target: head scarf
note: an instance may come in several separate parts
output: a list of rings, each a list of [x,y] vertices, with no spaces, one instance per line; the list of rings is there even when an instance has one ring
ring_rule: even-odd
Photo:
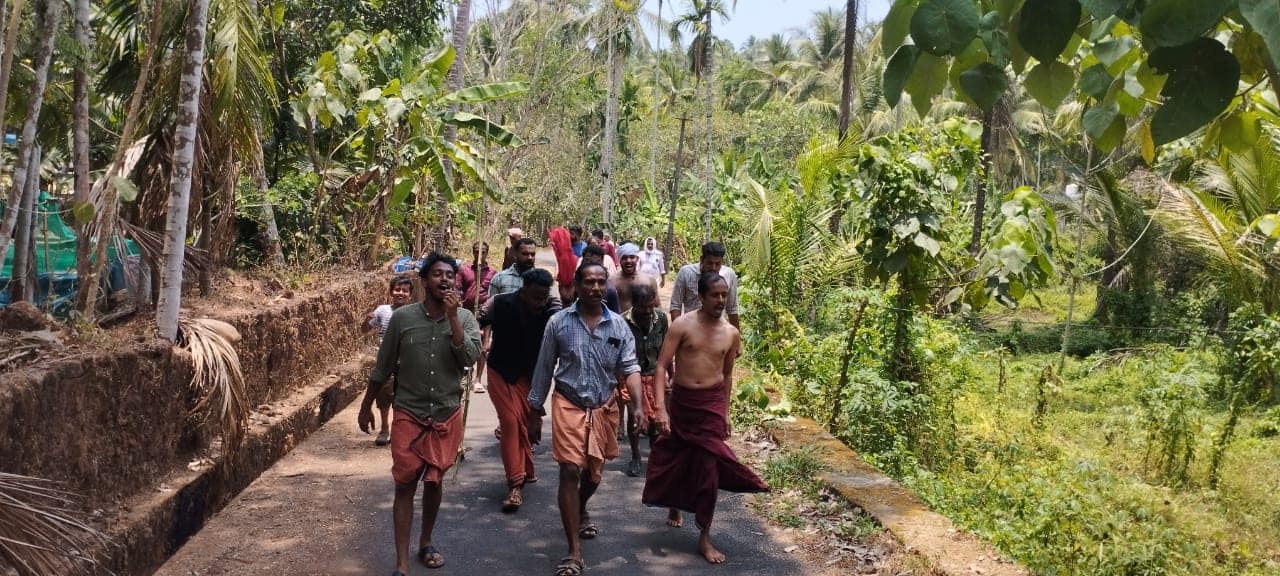
[[[653,237],[646,237],[643,244],[645,251],[650,252],[655,252],[659,250],[659,248],[655,238]],[[652,240],[654,248],[651,250],[647,247]]]
[[[622,245],[617,248],[617,254],[619,258],[630,256],[638,256],[640,252],[640,248],[634,244],[629,242]]]

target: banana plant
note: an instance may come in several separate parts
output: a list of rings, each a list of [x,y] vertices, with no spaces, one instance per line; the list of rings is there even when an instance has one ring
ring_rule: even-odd
[[[461,182],[449,176],[444,167],[446,159],[457,168],[457,174],[480,185],[487,194],[498,197],[497,179],[486,150],[490,146],[505,147],[518,146],[522,142],[511,130],[482,116],[463,111],[450,111],[450,105],[474,105],[518,96],[527,90],[524,82],[489,83],[448,91],[446,77],[456,53],[450,45],[431,55],[423,47],[384,31],[371,36],[356,30],[344,36],[333,50],[321,54],[302,82],[303,91],[292,100],[296,118],[334,132],[340,143],[330,154],[342,151],[364,159],[381,171],[386,185],[378,200],[391,207],[404,201],[419,182],[431,182],[439,193],[452,200]],[[445,140],[446,125],[466,130],[478,139]]]

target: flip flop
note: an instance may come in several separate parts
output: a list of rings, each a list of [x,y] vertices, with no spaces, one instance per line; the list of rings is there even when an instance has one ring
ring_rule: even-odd
[[[538,477],[536,476],[527,476],[524,480],[524,484],[533,484],[538,482]]]
[[[375,446],[386,446],[390,444],[390,439],[389,432],[380,432],[375,440]]]
[[[632,459],[629,464],[626,471],[626,475],[630,477],[639,477],[641,474],[641,462],[637,459]]]
[[[593,522],[589,522],[580,527],[579,532],[580,539],[594,539],[599,533],[599,528],[597,524]]]
[[[442,567],[445,563],[444,556],[432,545],[428,545],[420,548],[418,554],[418,558],[422,564],[431,569],[436,569]],[[438,557],[438,563],[436,560]]]
[[[561,559],[560,563],[557,565],[555,575],[558,576],[581,576],[584,568],[582,561],[572,557],[566,557]]]

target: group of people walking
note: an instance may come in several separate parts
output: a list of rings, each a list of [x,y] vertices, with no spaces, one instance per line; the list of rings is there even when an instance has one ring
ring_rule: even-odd
[[[551,412],[551,456],[558,465],[558,504],[568,550],[555,569],[556,576],[578,576],[584,569],[582,542],[602,532],[587,506],[603,480],[604,463],[619,456],[619,431],[625,429],[632,452],[627,474],[642,474],[638,438],[647,431],[651,444],[642,503],[669,509],[667,525],[682,526],[682,512],[692,513],[700,530],[698,551],[710,563],[723,563],[726,557],[712,545],[710,532],[718,491],[760,492],[768,486],[738,461],[725,441],[730,435],[728,412],[734,365],[740,350],[736,275],[724,264],[724,246],[714,242],[703,245],[700,261],[679,269],[667,315],[662,312],[659,290],[665,283],[665,262],[651,237],[643,248],[627,242],[618,246],[598,230],[585,242],[580,228],[555,228],[547,235],[557,260],[557,274],[535,267],[536,242],[512,228],[502,271],[490,271],[485,261],[487,245],[474,246],[474,265],[465,266],[445,254],[429,253],[420,268],[425,298],[412,304],[400,280],[391,281],[391,305],[374,311],[370,322],[384,331],[358,420],[361,431],[373,431],[375,403],[383,411],[378,443],[390,443],[395,494],[393,516],[398,576],[408,575],[413,504],[419,482],[423,485],[423,512],[416,558],[430,569],[445,565],[445,558],[431,538],[442,497],[442,476],[456,462],[463,436],[462,400],[468,372],[478,364],[499,420],[498,436],[507,492],[501,511],[514,514],[522,507],[525,487],[538,481],[532,445],[542,442],[543,416]]]

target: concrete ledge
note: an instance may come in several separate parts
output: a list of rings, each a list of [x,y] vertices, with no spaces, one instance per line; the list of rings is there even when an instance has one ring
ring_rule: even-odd
[[[1024,568],[1004,558],[992,547],[975,536],[957,529],[949,518],[932,511],[916,495],[861,459],[857,454],[810,419],[797,418],[790,422],[778,422],[769,427],[770,434],[779,445],[789,448],[811,447],[816,449],[827,469],[818,479],[848,502],[863,509],[894,535],[907,550],[924,558],[938,571],[949,576],[968,576],[978,574],[992,576],[1026,576],[1030,573]]]
[[[330,368],[327,375],[263,410],[254,411],[243,446],[231,456],[221,455],[212,462],[192,470],[185,466],[179,469],[153,492],[130,499],[106,529],[113,544],[93,554],[100,564],[93,574],[145,575],[154,572],[213,516],[273,464],[353,401],[364,388],[374,358],[368,355],[361,355],[349,361]]]

